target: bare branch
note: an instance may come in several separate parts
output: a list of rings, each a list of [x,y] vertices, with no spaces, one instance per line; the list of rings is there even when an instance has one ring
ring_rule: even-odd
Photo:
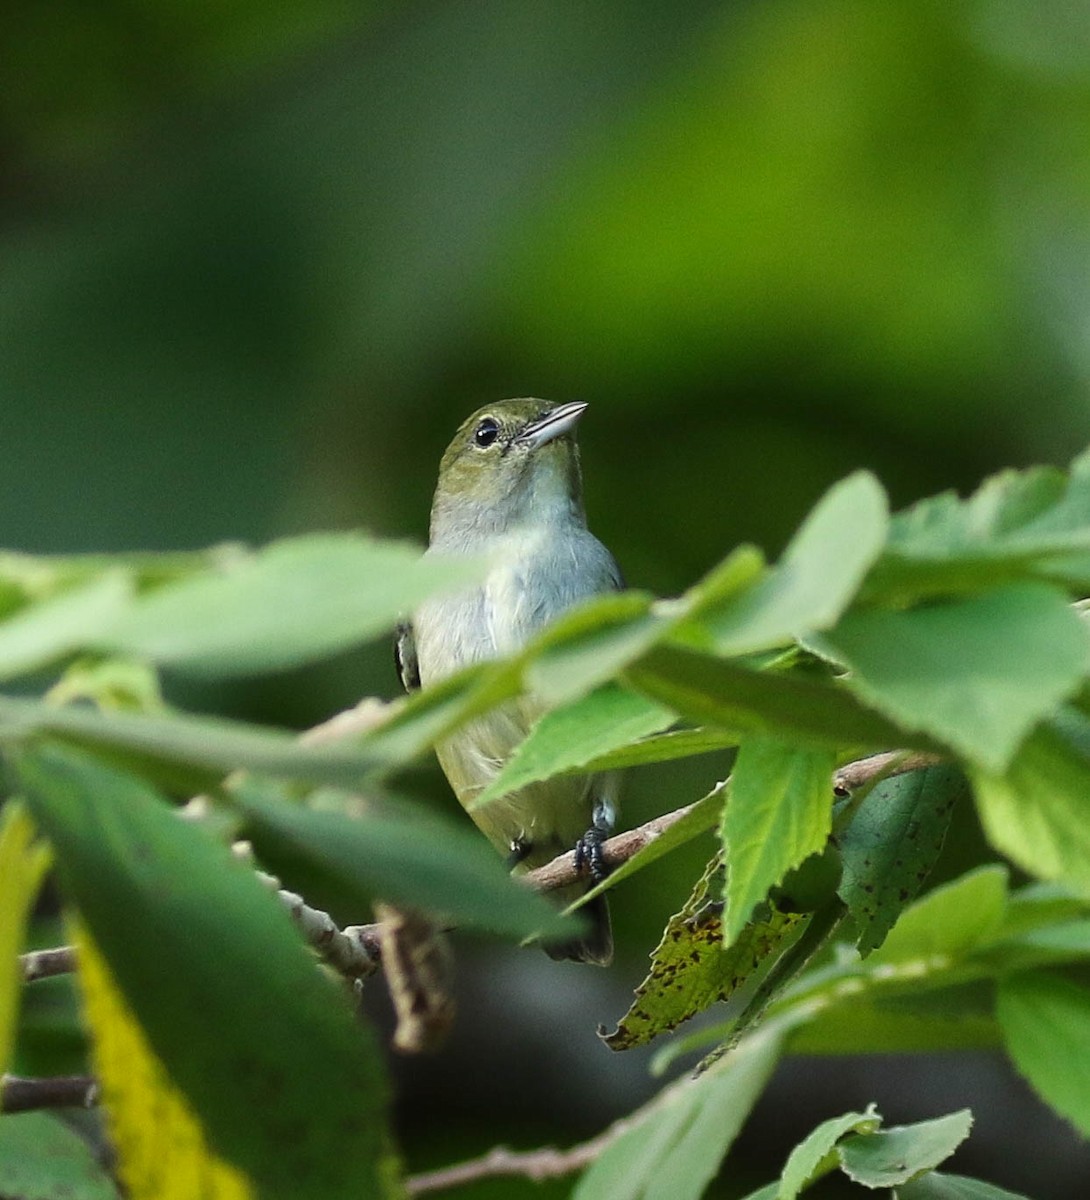
[[[395,704],[373,697],[367,697],[352,708],[339,713],[328,720],[303,732],[298,739],[303,745],[326,745],[350,737],[363,735],[373,730],[386,719]]]
[[[19,956],[19,960],[23,978],[25,982],[71,973],[76,969],[76,952],[74,946],[62,946],[23,953]]]
[[[298,894],[279,887],[279,879],[260,871],[256,871],[259,880],[278,895],[305,939],[326,962],[349,980],[364,980],[377,970],[381,955],[378,925],[374,924],[350,926],[340,929],[328,914],[306,904]],[[27,982],[72,972],[77,968],[76,950],[72,945],[25,953],[20,956],[23,980]]]
[[[834,788],[850,793],[879,776],[902,774],[937,763],[940,759],[935,754],[895,752],[871,756],[846,765],[835,773],[833,779]],[[694,803],[661,815],[636,828],[622,832],[601,844],[604,861],[610,867],[617,867],[645,848],[695,808]],[[549,891],[572,884],[582,877],[576,866],[573,850],[520,877],[537,891]]]
[[[0,1077],[0,1113],[12,1113],[59,1107],[93,1107],[99,1100],[99,1089],[96,1080],[87,1076],[66,1076],[31,1078],[5,1074]]]
[[[407,1195],[415,1196],[465,1185],[487,1178],[518,1176],[537,1182],[570,1174],[580,1170],[594,1160],[604,1147],[596,1144],[601,1138],[563,1151],[551,1146],[524,1152],[514,1151],[502,1146],[495,1147],[482,1157],[429,1172],[415,1175],[406,1180]]]
[[[653,1112],[673,1102],[677,1093],[693,1085],[695,1077],[685,1076],[671,1083],[641,1107],[616,1121],[595,1137],[565,1150],[549,1147],[526,1151],[514,1151],[499,1145],[480,1158],[412,1176],[406,1180],[406,1193],[411,1196],[457,1187],[483,1179],[505,1176],[517,1176],[538,1182],[571,1174],[583,1169],[594,1161],[612,1144]]]
[[[847,764],[834,773],[833,782],[835,788],[849,793],[881,775],[893,776],[935,765],[943,760],[939,755],[923,752],[894,751],[875,755]]]
[[[263,885],[275,892],[306,941],[328,964],[349,980],[363,980],[376,972],[381,956],[381,949],[378,925],[351,926],[341,930],[327,912],[308,906],[300,895],[281,887],[281,882],[276,876],[255,869],[256,876]]]

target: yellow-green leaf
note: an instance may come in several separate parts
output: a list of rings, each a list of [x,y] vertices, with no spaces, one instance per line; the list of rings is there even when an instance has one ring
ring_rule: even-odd
[[[1087,820],[1086,802],[1090,783],[1090,757],[1061,727],[1043,726],[1034,731],[1002,774],[975,769],[971,774],[981,824],[992,846],[1039,879],[1060,881],[1084,897],[1090,897],[1090,824]]]
[[[771,909],[748,925],[728,948],[723,942],[721,906],[713,898],[722,866],[718,855],[710,864],[681,911],[670,918],[658,947],[653,952],[650,972],[635,992],[633,1003],[614,1031],[604,1037],[606,1044],[617,1051],[644,1044],[717,1003],[728,1000],[760,971],[769,957],[779,952],[796,932],[803,917]]]
[[[280,903],[228,849],[177,816],[161,797],[137,779],[74,750],[46,743],[22,752],[16,763],[31,813],[51,842],[64,895],[73,903],[153,1051],[200,1121],[214,1151],[252,1179],[263,1200],[345,1200],[392,1195],[385,1080],[373,1033],[351,1010],[341,989],[320,972]]]
[[[26,920],[49,860],[49,851],[43,843],[36,843],[34,826],[20,802],[13,799],[5,805],[0,823],[0,1075],[11,1068],[22,979],[18,958],[23,945]]]
[[[249,1200],[259,1194],[245,1175],[213,1153],[201,1123],[148,1044],[147,1038],[119,991],[107,965],[86,930],[73,921],[73,939],[78,948],[79,980],[85,1017],[91,1034],[93,1063],[100,1085],[109,1133],[118,1156],[117,1170],[132,1200]]]

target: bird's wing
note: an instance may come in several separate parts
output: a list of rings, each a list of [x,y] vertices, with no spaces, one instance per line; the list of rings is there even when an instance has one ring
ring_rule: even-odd
[[[402,622],[397,626],[394,647],[395,663],[401,682],[408,693],[419,689],[421,682],[414,635],[410,622]]]

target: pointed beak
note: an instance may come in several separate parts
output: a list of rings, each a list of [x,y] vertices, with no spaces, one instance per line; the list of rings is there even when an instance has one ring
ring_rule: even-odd
[[[586,402],[570,402],[553,409],[550,413],[529,425],[519,436],[519,440],[529,444],[531,448],[536,449],[566,434],[572,430],[588,406]]]

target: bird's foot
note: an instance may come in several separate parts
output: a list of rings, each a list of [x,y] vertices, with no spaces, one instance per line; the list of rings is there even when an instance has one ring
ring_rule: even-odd
[[[610,874],[609,869],[605,861],[602,847],[610,831],[594,825],[577,840],[574,849],[576,871],[588,871],[595,883],[601,882]]]

